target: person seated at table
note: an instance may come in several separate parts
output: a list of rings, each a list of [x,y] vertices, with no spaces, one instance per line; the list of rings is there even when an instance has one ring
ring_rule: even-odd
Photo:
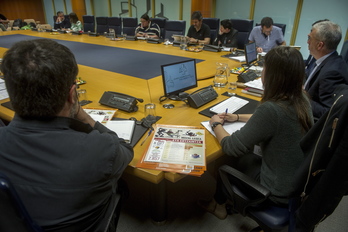
[[[195,43],[197,44],[199,43],[210,44],[210,30],[209,26],[203,23],[203,17],[200,11],[194,11],[191,16],[192,24],[189,29],[187,35],[189,41],[187,42],[191,43]]]
[[[0,14],[0,29],[3,31],[7,31],[7,28],[9,21],[3,14]]]
[[[69,14],[69,17],[71,25],[70,29],[67,30],[69,31],[79,32],[83,31],[83,26],[76,13],[73,12]]]
[[[143,14],[140,19],[140,23],[139,24],[135,30],[135,33],[137,37],[153,38],[156,39],[160,38],[160,28],[158,25],[158,24],[151,22],[149,17],[147,14]]]
[[[286,45],[281,28],[278,27],[273,25],[273,19],[269,17],[264,17],[261,21],[261,25],[253,28],[249,36],[249,42],[255,42],[257,47],[257,52],[261,53],[262,52],[267,52],[271,49],[277,46],[282,45]]]
[[[237,42],[238,32],[236,29],[232,28],[232,24],[231,20],[227,19],[220,21],[220,29],[216,39],[214,40],[213,45],[216,45],[228,47],[232,47],[237,48]]]
[[[120,189],[118,182],[123,172],[133,157],[133,148],[115,133],[100,123],[93,120],[81,107],[78,100],[76,78],[78,68],[74,55],[67,47],[50,39],[36,39],[17,42],[6,52],[2,62],[1,69],[4,75],[5,84],[15,113],[13,120],[5,127],[0,127],[0,171],[9,177],[33,220],[46,231],[116,231],[117,219],[119,212],[119,199],[117,193]]]
[[[66,29],[71,27],[71,25],[68,18],[65,18],[64,13],[62,11],[58,11],[57,13],[57,17],[55,22],[54,25],[54,29],[59,29],[66,28]]]
[[[264,94],[261,100],[261,103],[252,115],[241,115],[229,113],[223,113],[215,115],[209,120],[218,141],[221,145],[223,152],[230,156],[237,157],[236,168],[247,175],[259,181],[263,185],[270,190],[272,194],[270,198],[271,202],[276,205],[285,206],[288,204],[288,196],[291,190],[292,180],[293,174],[305,157],[300,147],[300,140],[311,127],[313,124],[313,118],[309,100],[302,87],[302,84],[305,76],[304,71],[304,63],[303,58],[300,52],[294,48],[286,46],[279,46],[269,51],[265,57],[264,67],[262,74],[262,80],[264,88]],[[218,177],[216,191],[213,200],[207,202],[202,200],[198,202],[205,210],[213,214],[220,219],[226,218],[227,214],[225,206],[226,199],[220,177]],[[231,122],[241,121],[246,123],[242,128],[231,135],[227,133],[223,126],[224,121]],[[259,155],[253,154],[254,146],[259,144],[263,154]]]

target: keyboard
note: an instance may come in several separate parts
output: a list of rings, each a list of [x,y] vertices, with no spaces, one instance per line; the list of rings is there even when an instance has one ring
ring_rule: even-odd
[[[249,101],[242,99],[238,97],[233,96],[229,98],[216,105],[211,108],[210,107],[210,112],[217,113],[225,113],[227,108],[228,112],[229,113],[233,113],[235,112],[244,106],[249,103]]]

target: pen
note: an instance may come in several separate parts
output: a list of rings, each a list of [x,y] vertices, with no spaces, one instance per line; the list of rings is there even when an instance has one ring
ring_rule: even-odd
[[[142,142],[141,145],[142,146],[146,140],[150,135],[152,133],[153,129],[150,129],[147,135]]]
[[[228,108],[226,108],[224,120],[222,124],[223,125],[225,121],[225,117],[226,117],[228,112]]]

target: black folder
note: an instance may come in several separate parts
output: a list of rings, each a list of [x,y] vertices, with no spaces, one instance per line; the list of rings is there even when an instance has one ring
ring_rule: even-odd
[[[237,114],[253,114],[255,110],[258,106],[259,105],[259,101],[258,101],[244,97],[236,95],[236,97],[238,97],[249,101],[250,102],[235,112]],[[199,112],[201,114],[208,117],[211,117],[216,114],[210,111],[210,109],[214,106],[211,106]],[[230,97],[227,93],[228,92],[226,92],[222,94],[222,95]],[[220,103],[220,102],[216,104],[214,105],[216,105]],[[226,100],[225,98],[224,100]]]

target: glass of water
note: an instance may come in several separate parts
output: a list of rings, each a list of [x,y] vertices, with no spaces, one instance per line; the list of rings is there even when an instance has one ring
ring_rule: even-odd
[[[226,85],[227,94],[230,96],[234,96],[236,95],[237,87],[237,82],[228,82]]]

